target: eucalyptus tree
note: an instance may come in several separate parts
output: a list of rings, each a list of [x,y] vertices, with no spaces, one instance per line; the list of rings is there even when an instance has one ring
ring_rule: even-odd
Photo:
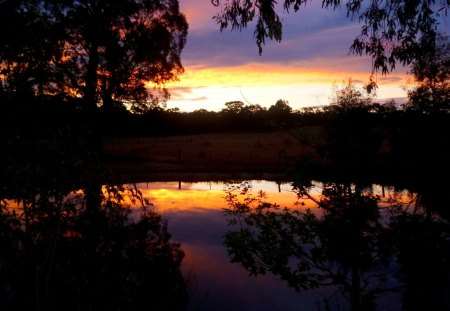
[[[46,53],[40,60],[40,64],[45,64],[43,71],[48,79],[41,87],[41,93],[50,94],[59,94],[74,98],[81,98],[91,110],[99,106],[110,108],[116,103],[128,103],[135,111],[142,111],[157,100],[154,93],[149,91],[149,85],[161,86],[166,82],[176,79],[183,71],[180,54],[185,44],[188,26],[184,15],[179,12],[178,0],[125,0],[117,1],[95,0],[61,0],[57,1],[37,0],[27,0],[17,1],[5,0],[0,2],[0,6],[8,8],[8,12],[25,21],[19,25],[19,35],[29,31],[36,36],[34,41],[19,40],[16,47],[4,42],[0,54],[1,68],[18,66],[14,58],[24,50],[34,57],[41,56],[40,49],[42,44]],[[27,68],[33,65],[32,58],[22,59],[23,66]],[[31,73],[23,72],[23,78],[28,81],[35,80]],[[3,75],[3,85],[8,85],[9,72]],[[36,24],[45,26],[44,31],[38,31],[34,28]],[[36,93],[37,85],[33,84],[29,87]],[[164,97],[168,95],[164,88],[160,88]],[[10,40],[14,42],[16,36]]]
[[[350,47],[351,52],[370,55],[373,60],[373,71],[381,70],[384,74],[393,70],[398,63],[409,64],[414,60],[420,58],[424,52],[434,48],[434,40],[440,19],[447,17],[447,12],[450,5],[450,0],[419,0],[415,1],[393,0],[351,0],[347,1],[337,0],[322,0],[322,8],[327,9],[339,9],[344,6],[349,18],[357,20],[362,23],[360,34],[356,37]],[[281,41],[283,30],[283,22],[280,16],[281,10],[299,12],[307,4],[308,0],[283,0],[279,6],[276,0],[211,0],[212,4],[221,8],[215,18],[221,30],[228,28],[235,30],[241,30],[249,25],[255,25],[254,35],[260,54],[266,39]]]

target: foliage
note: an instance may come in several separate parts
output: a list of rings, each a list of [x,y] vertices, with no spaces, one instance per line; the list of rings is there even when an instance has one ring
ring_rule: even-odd
[[[361,33],[353,42],[350,49],[355,53],[370,55],[373,60],[373,71],[380,70],[384,73],[392,71],[397,63],[408,64],[421,57],[423,53],[433,46],[438,21],[441,16],[446,17],[449,4],[449,0],[433,0],[413,1],[391,0],[383,1],[369,0],[365,1],[361,0],[344,1],[336,0],[325,0],[321,2],[323,8],[339,9],[344,6],[348,17],[362,22]],[[260,55],[266,39],[281,41],[282,37],[282,20],[279,16],[277,2],[273,0],[259,0],[255,1],[239,0],[212,0],[211,2],[220,9],[215,18],[221,30],[228,28],[240,30],[247,27],[252,21],[256,20],[254,34]],[[282,5],[283,9],[288,12],[292,11],[297,12],[306,4],[307,0],[283,0]]]
[[[356,87],[351,77],[342,87],[334,86],[333,95],[330,102],[330,107],[326,109],[333,111],[342,112],[346,112],[362,110],[367,110],[371,105],[373,96],[365,89],[359,88]]]
[[[167,231],[167,225],[158,214],[152,212],[139,191],[133,187],[115,186],[108,186],[100,196],[100,205],[93,214],[86,208],[87,198],[80,190],[66,193],[55,190],[47,192],[41,191],[38,196],[25,198],[14,197],[15,200],[1,201],[0,242],[2,249],[0,272],[0,305],[3,310],[33,309],[38,310],[102,310],[106,309],[111,310],[183,310],[187,299],[185,284],[179,269],[184,254],[179,245],[170,241],[170,235]],[[136,204],[140,201],[144,204],[139,213],[130,210],[130,204]]]
[[[288,101],[279,99],[275,104],[270,106],[268,110],[268,114],[270,119],[275,121],[279,124],[285,123],[289,123],[290,115],[292,111],[292,109],[289,105]]]
[[[439,34],[436,39],[435,49],[427,52],[421,58],[414,61],[412,65],[411,72],[413,74],[416,85],[414,88],[408,91],[409,102],[406,108],[426,113],[447,112],[450,108],[450,42],[447,35]]]
[[[380,197],[361,187],[346,183],[328,182],[323,184],[322,192],[318,194],[313,192],[317,185],[308,181],[294,183],[294,188],[299,198],[298,206],[289,208],[268,202],[265,193],[252,194],[250,184],[232,185],[226,190],[228,207],[224,210],[233,228],[226,234],[224,242],[232,262],[239,263],[254,276],[271,273],[285,281],[291,287],[300,291],[326,286],[338,291],[347,302],[351,310],[376,310],[376,301],[382,296],[399,290],[404,293],[406,310],[414,310],[414,304],[420,302],[423,307],[432,300],[437,310],[445,310],[449,285],[445,273],[450,266],[450,245],[446,237],[450,234],[449,224],[438,217],[431,219],[427,211],[418,207],[413,211],[393,199],[388,207],[379,206]],[[423,285],[433,283],[427,273],[431,273],[440,284],[433,284],[433,289],[429,290]],[[313,208],[303,207],[306,201],[315,203]],[[398,277],[401,283],[391,281],[393,277]],[[426,228],[435,228],[424,235]],[[417,245],[412,241],[420,241]]]
[[[141,111],[157,100],[152,93],[147,91],[147,83],[159,85],[176,78],[183,70],[180,60],[180,54],[185,42],[187,31],[187,24],[185,18],[179,11],[177,0],[150,1],[146,0],[130,0],[115,2],[100,0],[63,1],[29,0],[4,0],[0,2],[2,39],[0,54],[2,92],[7,93],[26,92],[33,95],[58,95],[62,97],[77,98],[82,97],[86,105],[93,109],[100,105],[109,110],[123,103],[129,104],[137,111]],[[167,96],[167,92],[163,90],[163,96]]]
[[[243,112],[245,104],[243,102],[239,101],[233,101],[225,103],[225,107],[222,111],[225,113],[229,113],[238,114]]]

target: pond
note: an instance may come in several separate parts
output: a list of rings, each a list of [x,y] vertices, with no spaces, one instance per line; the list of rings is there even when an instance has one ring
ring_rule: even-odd
[[[444,188],[435,183],[430,191],[414,192],[390,186],[315,181],[279,182],[260,180],[238,180],[227,182],[184,182],[180,181],[144,182],[120,185],[104,185],[93,183],[79,190],[62,187],[39,188],[25,197],[22,193],[11,195],[1,202],[0,242],[2,249],[0,272],[0,306],[2,310],[32,309],[41,310],[78,309],[109,310],[331,310],[448,310],[450,303],[450,231],[447,199],[441,197]]]
[[[168,220],[169,231],[172,235],[173,240],[180,243],[183,250],[186,254],[182,266],[183,274],[193,281],[192,295],[189,303],[188,310],[298,310],[299,304],[305,304],[305,300],[315,302],[307,295],[301,295],[289,288],[281,281],[270,275],[262,277],[250,277],[248,272],[238,264],[230,263],[223,241],[224,236],[228,229],[227,221],[223,214],[223,209],[226,205],[225,198],[225,183],[219,182],[180,183],[176,182],[153,182],[136,184],[145,196],[149,198],[159,213]],[[296,201],[296,195],[288,184],[278,185],[274,182],[264,181],[250,181],[256,189],[264,190],[272,199],[291,205]]]
[[[183,274],[190,284],[190,297],[187,310],[319,310],[329,308],[343,310],[350,309],[345,299],[336,294],[339,290],[339,285],[328,286],[296,291],[277,275],[268,272],[263,275],[253,276],[239,263],[231,263],[224,241],[226,234],[237,227],[229,224],[230,215],[224,215],[224,209],[227,208],[226,196],[232,186],[242,191],[242,183],[208,182],[185,183],[181,182],[149,182],[136,185],[154,206],[155,210],[167,220],[172,239],[181,245],[185,255],[182,265]],[[308,190],[309,197],[298,198],[299,189],[293,189],[292,183],[282,183],[260,180],[253,180],[243,183],[250,188],[252,194],[262,190],[267,196],[266,200],[291,209],[318,211],[317,205],[314,201],[322,195],[323,183],[315,183]],[[393,187],[383,187],[374,185],[364,192],[379,198],[378,205],[387,209],[399,204],[407,209],[417,205],[417,195],[401,189],[397,190]],[[401,291],[393,290],[385,292],[377,301],[379,310],[401,310]],[[400,285],[396,280],[390,280],[386,286],[392,287]]]

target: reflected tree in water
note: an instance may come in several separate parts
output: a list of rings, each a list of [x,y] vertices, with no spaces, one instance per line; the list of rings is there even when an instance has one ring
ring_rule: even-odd
[[[399,267],[398,276],[405,284],[405,288],[403,297],[404,309],[409,310],[450,310],[450,231],[448,219],[448,203],[443,192],[436,189],[431,197],[427,196],[431,194],[423,192],[418,195],[418,201],[406,211],[397,214],[396,218],[391,218],[391,228],[397,235],[396,244]]]
[[[242,264],[252,275],[271,273],[279,277],[298,292],[326,286],[341,295],[352,310],[375,310],[380,298],[398,292],[403,293],[403,307],[408,310],[425,310],[425,302],[435,310],[448,310],[449,289],[448,284],[449,252],[449,225],[438,217],[428,218],[426,211],[418,209],[411,210],[398,203],[392,203],[389,207],[380,208],[380,197],[369,190],[352,184],[334,183],[324,183],[321,194],[311,195],[311,183],[294,185],[299,198],[298,206],[294,208],[285,208],[269,202],[263,192],[253,193],[248,183],[228,186],[226,199],[229,206],[225,211],[231,224],[239,228],[227,233],[224,241],[232,261]],[[315,208],[302,207],[306,199],[314,202]],[[323,302],[330,309],[331,297]],[[336,298],[335,302],[341,304],[342,299]]]
[[[0,245],[2,252],[0,259],[0,310],[183,310],[187,300],[186,286],[179,269],[184,254],[179,245],[170,241],[167,225],[160,216],[152,211],[140,192],[132,187],[114,186],[106,186],[100,195],[100,205],[94,212],[87,212],[85,196],[80,190],[68,193],[54,192],[40,193],[33,197],[22,199],[3,200],[1,205],[0,234]],[[143,207],[139,210],[129,207],[140,202]]]

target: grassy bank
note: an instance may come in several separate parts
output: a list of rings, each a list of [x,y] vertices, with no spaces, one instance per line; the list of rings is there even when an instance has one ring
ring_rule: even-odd
[[[279,174],[284,173],[287,167],[291,167],[299,158],[313,153],[312,149],[301,145],[297,139],[287,132],[275,131],[271,132],[241,133],[218,133],[194,135],[165,137],[123,138],[117,138],[105,140],[103,149],[106,169],[114,175],[140,175],[163,174],[170,176],[179,173],[195,175],[202,174],[211,176],[218,175],[254,173]]]

